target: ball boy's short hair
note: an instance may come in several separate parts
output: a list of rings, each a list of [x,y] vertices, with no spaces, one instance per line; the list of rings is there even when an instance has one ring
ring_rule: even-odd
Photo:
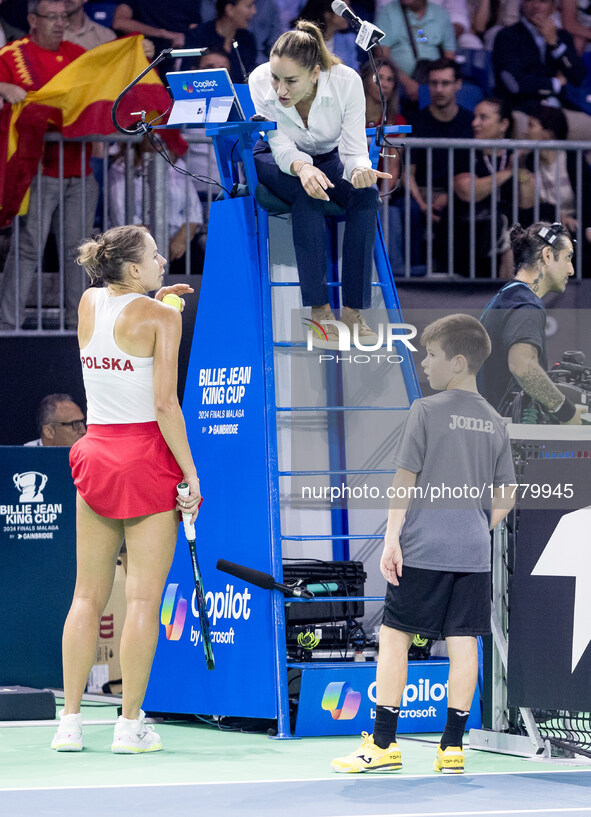
[[[422,345],[432,342],[438,342],[448,359],[460,354],[466,358],[469,370],[472,374],[476,374],[491,352],[491,344],[489,336],[483,325],[475,318],[466,314],[459,313],[443,317],[429,324],[423,331],[420,341]]]

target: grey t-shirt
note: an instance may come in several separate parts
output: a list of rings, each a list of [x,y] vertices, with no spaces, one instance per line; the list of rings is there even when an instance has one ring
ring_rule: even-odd
[[[415,492],[407,511],[400,538],[405,565],[416,568],[455,572],[485,572],[490,570],[490,541],[489,526],[493,487],[515,482],[512,457],[508,432],[500,416],[480,394],[459,389],[452,389],[415,401],[410,408],[394,458],[394,465],[417,474]]]

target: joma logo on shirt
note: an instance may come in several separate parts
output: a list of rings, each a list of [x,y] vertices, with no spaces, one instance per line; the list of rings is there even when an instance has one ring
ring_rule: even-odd
[[[450,429],[454,430],[459,429],[463,429],[471,431],[476,431],[494,434],[494,426],[492,420],[484,420],[480,418],[467,417],[459,415],[451,415],[451,421],[449,425]]]
[[[82,356],[81,359],[83,367],[90,369],[101,369],[117,371],[134,371],[133,365],[129,359],[124,360],[108,357],[99,358],[87,356],[88,357]]]

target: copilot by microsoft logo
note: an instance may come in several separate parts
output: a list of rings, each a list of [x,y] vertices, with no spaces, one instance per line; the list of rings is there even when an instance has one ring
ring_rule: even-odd
[[[178,641],[181,637],[185,623],[187,608],[187,602],[183,597],[180,591],[179,584],[174,583],[170,583],[167,587],[162,605],[160,618],[161,622],[165,627],[165,631],[167,640]]]
[[[348,682],[330,682],[325,689],[321,704],[322,709],[330,711],[331,715],[334,720],[352,720],[357,714],[360,706],[361,698],[361,693],[354,690]]]

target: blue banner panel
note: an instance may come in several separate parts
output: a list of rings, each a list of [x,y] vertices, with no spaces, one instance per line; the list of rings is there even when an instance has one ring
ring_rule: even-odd
[[[72,598],[75,581],[75,490],[68,462],[69,448],[55,447],[18,447],[1,447],[0,460],[0,594],[3,625],[0,631],[0,684],[39,687],[62,687],[61,640],[63,626]]]
[[[308,665],[302,669],[300,694],[295,733],[296,737],[361,734],[362,730],[372,734],[376,703],[376,662],[358,663],[347,663],[312,666]],[[419,661],[409,662],[407,684],[403,693],[398,730],[399,734],[442,732],[445,727],[447,712],[447,684],[449,668],[449,661]],[[481,720],[479,696],[475,693],[466,729],[480,728]]]
[[[205,587],[216,668],[208,672],[204,659],[189,551],[181,529],[162,604],[160,637],[144,708],[152,711],[274,718],[277,714],[271,594],[217,571],[215,565],[219,557],[272,573],[265,409],[265,391],[262,342],[260,285],[253,202],[249,197],[213,203],[211,210],[205,266],[183,405],[189,441],[198,472],[204,501],[196,526],[197,553]]]

